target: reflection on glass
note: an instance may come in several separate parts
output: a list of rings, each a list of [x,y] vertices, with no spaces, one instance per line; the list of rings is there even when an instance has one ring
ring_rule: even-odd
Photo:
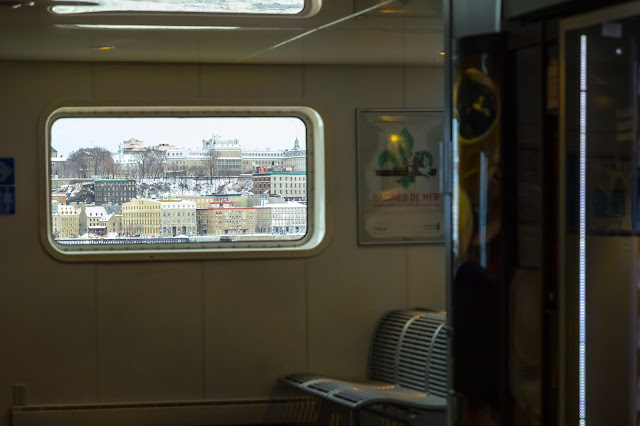
[[[454,54],[455,84],[453,90],[454,126],[453,235],[455,251],[455,274],[452,294],[454,338],[453,342],[454,372],[454,387],[457,397],[459,425],[499,424],[500,382],[503,367],[500,360],[499,312],[498,295],[503,284],[502,221],[501,127],[500,123],[501,96],[499,84],[503,76],[502,40],[499,34],[466,38],[458,43]]]
[[[583,25],[567,31],[565,39],[565,111],[566,199],[566,252],[565,256],[567,299],[567,339],[568,343],[567,406],[571,411],[566,422],[583,425],[618,424],[640,424],[637,400],[638,368],[640,353],[637,343],[639,294],[636,284],[640,277],[639,239],[640,231],[640,199],[638,167],[640,150],[638,80],[639,59],[638,42],[640,35],[637,17],[619,18],[611,15],[599,22],[607,14],[602,13]]]

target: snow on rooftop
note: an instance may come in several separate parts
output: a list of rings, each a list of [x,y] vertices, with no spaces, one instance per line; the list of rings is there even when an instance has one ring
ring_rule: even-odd
[[[294,201],[288,201],[286,202],[282,203],[278,203],[266,204],[259,207],[263,208],[295,208],[297,207],[306,208],[307,206],[298,202]]]
[[[104,207],[100,206],[93,206],[91,207],[87,207],[85,208],[85,212],[87,216],[94,217],[98,216],[99,217],[103,217],[108,215],[106,210]]]

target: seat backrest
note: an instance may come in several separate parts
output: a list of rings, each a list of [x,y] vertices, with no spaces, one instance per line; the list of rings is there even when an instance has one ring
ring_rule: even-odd
[[[373,339],[369,359],[369,378],[399,385],[418,391],[424,392],[446,398],[447,392],[447,340],[444,328],[446,321],[446,316],[441,313],[427,311],[407,310],[394,310],[384,315],[378,324]]]

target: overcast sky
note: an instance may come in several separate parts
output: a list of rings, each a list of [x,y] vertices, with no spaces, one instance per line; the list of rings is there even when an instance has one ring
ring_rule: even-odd
[[[249,118],[237,117],[231,118],[227,117],[153,118],[131,117],[133,118],[61,118],[53,123],[51,131],[51,143],[61,156],[67,156],[72,152],[84,147],[103,147],[112,152],[116,152],[120,143],[133,138],[143,141],[146,147],[164,143],[187,148],[201,148],[203,139],[209,139],[215,134],[224,139],[239,139],[242,148],[281,149],[293,149],[295,138],[299,140],[301,149],[306,147],[305,125],[300,119],[287,117],[259,117]]]

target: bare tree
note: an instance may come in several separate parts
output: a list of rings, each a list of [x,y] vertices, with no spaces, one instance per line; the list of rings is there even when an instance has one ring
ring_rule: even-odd
[[[73,152],[68,156],[67,163],[71,171],[75,175],[80,178],[86,178],[90,172],[91,162],[91,158],[86,148],[82,148],[78,150]]]
[[[154,151],[148,150],[144,150],[142,151],[134,151],[133,154],[136,166],[137,177],[141,181],[150,176],[153,172],[154,164],[156,160],[156,155]]]
[[[133,178],[136,176],[135,171],[136,171],[136,167],[129,164],[117,163],[119,164],[115,164],[115,175],[120,177],[129,178]]]
[[[181,190],[181,193],[184,194],[185,190],[189,189],[189,167],[185,165],[181,165],[183,166],[179,166],[177,170],[178,186]]]
[[[120,168],[120,165],[115,163],[116,162],[112,162],[107,165],[105,165],[104,174],[112,178],[114,178],[118,177]]]
[[[82,148],[70,154],[67,160],[70,169],[79,177],[86,178],[93,175],[107,175],[111,173],[113,169],[114,161],[112,155],[107,149],[100,147],[93,147],[91,148]]]
[[[218,162],[219,152],[215,150],[209,150],[206,155],[203,166],[206,174],[209,178],[210,182],[212,182],[213,178],[217,176],[218,172]]]
[[[159,150],[152,150],[150,155],[151,159],[150,166],[150,171],[149,175],[157,178],[161,178],[165,176],[166,156],[166,152]]]
[[[103,175],[108,174],[109,169],[114,162],[112,155],[107,149],[100,147],[94,147],[92,148],[86,149],[92,169],[93,175]]]
[[[205,165],[201,164],[196,165],[196,164],[189,166],[189,174],[194,177],[197,178],[207,177],[207,171]]]

